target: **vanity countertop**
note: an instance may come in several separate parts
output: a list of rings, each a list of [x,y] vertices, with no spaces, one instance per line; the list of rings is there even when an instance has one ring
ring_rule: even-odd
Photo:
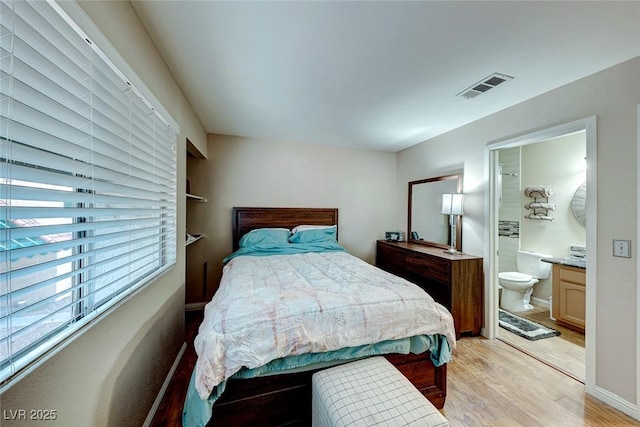
[[[564,258],[545,258],[541,261],[553,264],[559,264],[579,268],[586,269],[586,259],[582,258],[570,257],[566,257]]]

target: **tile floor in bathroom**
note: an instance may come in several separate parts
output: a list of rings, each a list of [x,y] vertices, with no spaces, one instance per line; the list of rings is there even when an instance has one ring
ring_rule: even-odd
[[[560,332],[559,336],[535,341],[531,341],[516,335],[500,327],[498,329],[498,338],[507,343],[580,381],[584,383],[585,375],[585,361],[584,334],[558,325],[549,318],[549,307],[535,307],[532,310],[515,314],[556,330]]]

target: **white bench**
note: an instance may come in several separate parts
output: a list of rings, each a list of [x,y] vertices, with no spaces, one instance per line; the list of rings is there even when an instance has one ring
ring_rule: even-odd
[[[432,404],[412,385],[408,379],[383,357],[378,356],[337,366],[314,373],[312,379],[312,427],[333,427],[360,426],[364,427],[379,426],[418,426],[422,427],[441,426],[449,426],[448,422]]]

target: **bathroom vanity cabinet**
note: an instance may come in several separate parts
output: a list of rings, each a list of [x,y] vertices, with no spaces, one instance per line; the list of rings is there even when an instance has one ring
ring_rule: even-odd
[[[479,335],[482,327],[483,299],[483,258],[464,254],[448,254],[441,248],[406,242],[391,242],[380,240],[377,242],[376,259],[376,265],[389,272],[415,283],[427,292],[437,301],[449,309],[453,317],[457,337],[464,335]]]
[[[552,272],[553,289],[552,294],[552,314],[558,324],[576,330],[584,332],[585,328],[586,286],[586,269],[557,263],[554,262]]]

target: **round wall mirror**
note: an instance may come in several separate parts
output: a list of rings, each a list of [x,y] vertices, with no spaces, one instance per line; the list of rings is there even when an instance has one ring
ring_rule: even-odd
[[[571,208],[576,219],[582,226],[586,228],[586,182],[581,185],[578,188],[575,192],[572,198],[571,204]]]

